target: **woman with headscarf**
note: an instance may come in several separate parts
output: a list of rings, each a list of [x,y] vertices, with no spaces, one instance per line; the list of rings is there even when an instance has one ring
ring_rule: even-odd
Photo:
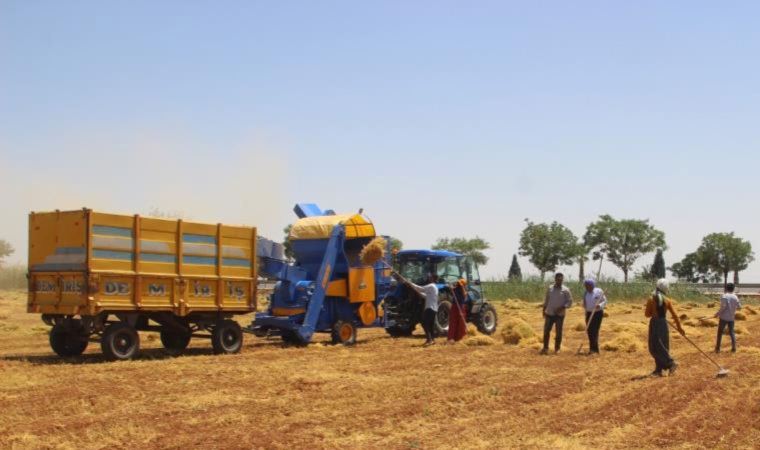
[[[467,332],[466,327],[466,317],[467,313],[465,304],[467,299],[466,283],[465,279],[461,279],[451,285],[453,299],[449,317],[448,339],[448,343],[454,343],[463,339]]]
[[[681,335],[685,335],[678,316],[673,306],[672,302],[667,296],[669,289],[669,285],[668,281],[664,279],[659,279],[656,284],[656,289],[652,296],[647,303],[645,313],[646,317],[650,318],[648,343],[649,351],[655,362],[655,369],[652,373],[652,376],[663,376],[663,371],[668,369],[670,376],[676,371],[677,365],[669,353],[669,325],[666,315],[668,310],[675,323],[676,328]]]
[[[585,292],[584,293],[584,304],[586,328],[589,341],[589,354],[599,354],[599,334],[604,313],[604,309],[607,303],[607,299],[602,289],[597,287],[594,279],[589,278],[584,281]]]

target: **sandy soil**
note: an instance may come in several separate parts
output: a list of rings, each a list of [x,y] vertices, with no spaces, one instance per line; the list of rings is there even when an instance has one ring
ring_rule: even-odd
[[[500,329],[494,340],[474,339],[469,342],[493,345],[439,345],[423,350],[420,330],[414,338],[391,339],[381,330],[361,330],[356,348],[345,348],[318,343],[305,348],[284,347],[279,341],[248,337],[241,355],[212,356],[209,341],[194,340],[187,355],[173,358],[164,354],[157,339],[143,334],[143,353],[139,361],[104,363],[94,342],[82,357],[66,360],[54,356],[48,346],[47,329],[36,315],[24,313],[25,293],[0,291],[0,448],[46,448],[346,448],[754,448],[760,441],[760,315],[748,314],[739,337],[739,353],[717,355],[718,362],[731,370],[729,378],[715,379],[716,369],[682,338],[673,340],[672,352],[681,365],[674,377],[648,378],[653,365],[645,347],[646,328],[641,305],[612,303],[602,327],[602,345],[624,340],[624,348],[594,357],[575,355],[585,335],[575,327],[583,320],[580,308],[569,310],[564,348],[560,355],[538,356],[536,338],[523,339],[518,345],[503,344]],[[511,301],[499,304],[500,321],[522,317],[536,333],[541,327],[540,311],[535,304]],[[715,327],[687,326],[686,331],[704,350],[713,348]],[[693,319],[715,311],[704,306],[680,304],[679,312]]]

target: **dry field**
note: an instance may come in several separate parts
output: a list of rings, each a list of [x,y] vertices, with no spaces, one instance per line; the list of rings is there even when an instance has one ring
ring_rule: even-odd
[[[577,306],[568,313],[564,351],[558,355],[538,356],[535,338],[522,339],[517,345],[503,344],[500,329],[494,341],[471,337],[469,343],[423,349],[421,337],[393,340],[381,330],[361,330],[356,348],[340,348],[319,343],[305,348],[284,347],[277,341],[248,337],[241,355],[212,356],[208,342],[194,340],[187,355],[175,358],[165,356],[157,339],[144,335],[142,359],[123,363],[103,362],[97,344],[92,344],[83,357],[65,361],[51,354],[47,341],[46,329],[37,316],[24,313],[24,292],[0,291],[0,447],[5,448],[428,448],[750,448],[760,446],[760,315],[750,314],[740,322],[739,354],[719,354],[718,361],[732,371],[727,379],[714,379],[716,370],[682,339],[675,339],[672,348],[681,368],[673,377],[656,379],[645,377],[653,367],[645,346],[646,327],[641,305],[612,304],[602,328],[602,344],[617,351],[604,351],[599,358],[575,355],[584,334],[575,328],[583,320]],[[502,325],[517,317],[529,322],[510,336],[540,331],[541,319],[537,305],[508,300],[498,307]],[[689,325],[686,332],[707,350],[713,347],[715,327]],[[678,309],[692,320],[715,310],[681,303]]]

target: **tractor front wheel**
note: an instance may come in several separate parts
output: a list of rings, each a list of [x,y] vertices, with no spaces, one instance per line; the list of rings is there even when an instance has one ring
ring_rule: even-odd
[[[333,327],[331,335],[333,344],[340,344],[349,346],[356,344],[357,332],[356,326],[352,322],[346,321],[337,321]]]
[[[452,308],[452,302],[448,299],[439,299],[438,311],[435,317],[435,331],[437,335],[442,336],[447,335],[449,326],[450,316]]]
[[[498,320],[497,314],[495,308],[491,304],[487,303],[481,307],[476,319],[476,326],[481,333],[488,335],[492,335],[496,331]]]

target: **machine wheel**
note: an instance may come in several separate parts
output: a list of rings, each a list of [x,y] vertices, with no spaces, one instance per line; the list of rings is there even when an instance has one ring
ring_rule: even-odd
[[[395,326],[386,328],[386,332],[392,337],[396,338],[401,337],[408,337],[412,335],[416,327],[416,324],[412,324],[409,326]]]
[[[54,325],[50,332],[49,338],[51,347],[55,353],[62,357],[71,357],[81,355],[88,346],[88,336],[82,333],[82,329],[81,322],[73,320],[70,327],[60,324]]]
[[[437,335],[445,336],[448,332],[451,309],[452,309],[452,303],[450,295],[448,292],[444,292],[439,295],[439,300],[438,311],[435,320],[435,331]]]
[[[118,322],[108,326],[104,332],[101,341],[101,345],[102,351],[108,360],[114,361],[121,360],[128,360],[134,358],[139,351],[140,343],[139,336],[136,329],[124,322]]]
[[[476,319],[476,326],[481,333],[488,335],[492,335],[496,330],[498,322],[497,314],[495,308],[490,304],[486,302],[481,308]]]
[[[354,345],[356,343],[357,333],[356,327],[353,323],[346,321],[337,321],[333,327],[332,334],[332,342],[335,344],[342,344],[348,346]]]
[[[191,339],[191,335],[190,331],[184,332],[178,330],[166,327],[162,327],[160,334],[160,339],[165,349],[172,354],[178,354],[187,348]]]
[[[237,353],[241,350],[243,339],[241,327],[237,322],[228,319],[217,322],[212,332],[212,346],[215,354],[233,354]]]

